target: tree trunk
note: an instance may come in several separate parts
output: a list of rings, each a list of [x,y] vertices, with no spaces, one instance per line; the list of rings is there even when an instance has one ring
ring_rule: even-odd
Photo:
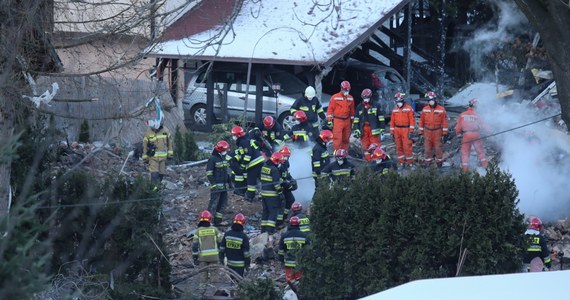
[[[550,61],[553,73],[556,81],[559,100],[562,114],[562,118],[568,127],[570,127],[570,32],[570,3],[566,1],[536,0],[515,0],[516,4],[527,17],[536,30],[539,32]]]

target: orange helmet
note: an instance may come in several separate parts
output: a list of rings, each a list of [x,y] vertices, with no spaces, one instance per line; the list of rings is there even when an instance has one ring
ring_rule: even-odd
[[[275,118],[272,116],[265,116],[263,120],[263,124],[266,129],[272,129],[274,127],[275,123]]]
[[[306,113],[303,111],[296,111],[293,115],[293,117],[297,120],[302,123],[306,122],[307,118]]]
[[[376,148],[372,154],[372,159],[376,160],[379,159],[385,159],[387,156],[386,152],[382,149],[378,147],[379,148]]]
[[[236,137],[242,137],[246,135],[246,134],[244,130],[241,126],[233,126],[231,130],[231,134]]]
[[[282,154],[278,152],[275,152],[271,155],[270,160],[276,165],[277,165],[283,162],[284,160],[283,154]]]
[[[279,150],[279,154],[280,153],[285,157],[289,157],[291,156],[291,152],[288,146],[285,146]]]
[[[333,138],[333,134],[331,130],[325,129],[326,130],[322,130],[319,136],[325,143],[332,141]]]
[[[294,212],[302,211],[302,204],[299,202],[294,202],[291,207],[291,210]]]
[[[239,214],[236,214],[233,220],[233,224],[238,224],[244,226],[246,226],[245,225],[247,221],[246,217],[241,213],[237,213]]]
[[[199,221],[206,221],[210,223],[212,222],[212,214],[207,210],[205,210],[201,212],[199,216]]]
[[[345,81],[347,80],[343,81],[342,81],[340,85],[341,89],[341,90],[345,91],[349,91],[351,89],[351,85],[350,85],[349,81]]]
[[[230,146],[229,143],[224,140],[219,140],[221,141],[218,141],[214,148],[218,153],[220,153],[225,151],[229,151],[230,150]]]
[[[529,223],[529,229],[539,230],[541,229],[543,224],[541,220],[537,217],[531,217]]]
[[[334,154],[335,158],[345,158],[349,155],[348,154],[347,150],[341,148],[341,149],[336,150]]]
[[[292,226],[298,226],[300,225],[300,221],[299,217],[294,216],[289,219],[289,224]]]

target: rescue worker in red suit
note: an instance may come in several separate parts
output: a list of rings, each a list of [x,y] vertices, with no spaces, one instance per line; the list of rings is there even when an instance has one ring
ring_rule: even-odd
[[[395,99],[396,105],[392,111],[390,123],[390,134],[393,136],[396,146],[398,161],[398,168],[402,169],[406,163],[410,168],[414,168],[413,161],[412,141],[411,137],[415,129],[415,120],[413,108],[409,105],[405,103],[405,94],[399,92],[395,94]]]
[[[477,105],[477,99],[470,99],[467,110],[459,115],[455,130],[457,137],[462,137],[461,155],[462,169],[466,171],[469,169],[469,159],[472,145],[474,147],[484,169],[487,167],[487,160],[485,154],[480,132],[484,127],[484,126],[475,109]]]
[[[435,92],[429,91],[425,96],[428,100],[428,104],[422,110],[419,123],[419,134],[424,136],[424,149],[425,165],[428,166],[432,163],[434,154],[435,153],[436,166],[441,167],[443,162],[443,142],[448,134],[448,125],[446,112],[445,108],[437,103],[437,96]]]
[[[327,111],[328,126],[333,128],[333,146],[334,150],[343,149],[348,150],[351,131],[351,126],[354,119],[355,106],[353,97],[349,93],[351,87],[349,81],[341,81],[341,92],[332,95]]]
[[[368,89],[364,89],[361,94],[363,100],[361,104],[356,107],[353,125],[354,134],[356,138],[360,138],[362,149],[367,150],[369,146],[373,143],[381,145],[381,136],[385,127],[384,111],[371,101],[372,90]]]

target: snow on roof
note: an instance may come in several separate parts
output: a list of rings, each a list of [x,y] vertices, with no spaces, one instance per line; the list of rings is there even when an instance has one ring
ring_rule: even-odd
[[[367,0],[335,1],[323,6],[316,1],[292,0],[267,0],[261,1],[245,0],[234,22],[232,27],[220,25],[208,30],[195,34],[183,39],[164,41],[153,46],[149,51],[148,56],[161,57],[186,58],[246,62],[250,60],[260,63],[280,62],[290,64],[307,65],[320,64],[328,66],[366,39],[372,32],[392,15],[400,10],[409,0],[391,0],[373,1]]]
[[[554,299],[566,299],[570,293],[569,281],[570,283],[570,271],[553,271],[549,272],[523,273],[513,274],[461,277],[421,280],[413,281],[361,299],[364,300],[420,299],[425,300],[477,300],[500,299],[542,299],[546,297]]]
[[[450,98],[444,101],[447,105],[458,106],[467,106],[470,99],[476,98],[480,104],[486,105],[488,101],[491,103],[497,100],[497,94],[505,91],[509,88],[503,85],[492,83],[479,82],[475,82],[468,85],[463,88],[457,93]]]

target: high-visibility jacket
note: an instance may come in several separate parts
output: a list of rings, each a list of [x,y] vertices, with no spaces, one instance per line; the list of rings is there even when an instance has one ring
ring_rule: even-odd
[[[409,104],[404,104],[401,108],[397,106],[394,107],[391,114],[390,127],[390,134],[394,134],[395,128],[409,128],[412,132],[415,128],[415,120],[413,108]]]
[[[354,119],[355,109],[354,101],[353,97],[349,94],[346,96],[343,95],[342,92],[332,95],[329,105],[327,109],[327,117],[331,119],[333,118],[337,118],[345,120],[350,119]]]
[[[545,238],[538,230],[532,229],[528,229],[525,233],[528,239],[528,247],[523,259],[523,262],[528,264],[536,257],[541,258],[546,267],[550,268],[551,262],[550,251],[548,250],[547,243]]]
[[[227,265],[231,267],[244,268],[249,267],[251,258],[250,257],[250,245],[249,238],[243,231],[235,230],[233,229],[225,233],[220,245],[220,261],[223,262],[225,257],[227,257]]]
[[[299,227],[301,232],[307,232],[307,233],[311,231],[310,228],[310,220],[308,217],[308,216],[301,212],[298,212],[293,215],[299,218],[300,223]]]
[[[280,124],[276,122],[272,128],[270,129],[265,128],[263,125],[259,126],[261,130],[261,132],[265,138],[267,140],[271,143],[280,145],[284,142],[290,139],[290,135],[286,132]]]
[[[366,126],[370,126],[372,135],[380,135],[383,130],[384,130],[385,126],[384,121],[385,123],[384,111],[376,105],[371,103],[367,106],[362,103],[356,107],[355,117],[353,124],[353,130],[359,129],[362,134],[364,130],[363,127]]]
[[[209,182],[212,189],[220,188],[225,189],[229,178],[228,169],[228,160],[215,150],[213,150],[212,154],[207,163],[206,172],[207,177]]]
[[[292,137],[295,142],[306,142],[310,140],[314,140],[315,137],[312,136],[313,131],[310,129],[312,129],[312,125],[308,122],[305,122],[294,125],[292,128]]]
[[[278,249],[278,253],[280,260],[285,263],[285,267],[295,268],[297,265],[295,256],[297,251],[306,245],[309,245],[311,242],[307,232],[302,232],[298,226],[289,226],[286,232],[282,236],[280,240]]]
[[[173,156],[173,138],[172,140],[169,130],[163,126],[157,131],[150,128],[147,130],[143,139],[143,153],[142,158],[145,160],[151,157],[154,159],[165,160]]]
[[[330,156],[327,149],[326,144],[318,136],[316,143],[313,147],[311,155],[312,165],[312,176],[317,177],[321,174],[321,170],[330,163]]]
[[[234,157],[239,161],[242,167],[246,170],[264,162],[264,158],[261,154],[260,150],[255,141],[250,139],[246,135],[237,139],[236,142],[237,149],[236,149]]]
[[[207,225],[209,226],[201,226],[197,228],[195,234],[193,238],[192,251],[193,256],[199,260],[197,261],[208,262],[219,262],[219,245],[221,241],[221,236],[217,228],[213,226]]]
[[[446,112],[445,108],[439,105],[434,106],[433,108],[427,104],[422,110],[419,123],[419,131],[422,132],[425,130],[430,131],[440,131],[444,135],[448,135],[448,124]]]
[[[335,160],[330,163],[322,169],[321,177],[325,177],[329,176],[332,181],[339,181],[345,179],[351,178],[355,173],[355,166],[347,160],[345,158],[345,162],[341,165]]]
[[[471,106],[467,110],[459,115],[455,130],[457,134],[472,132],[480,132],[483,127],[482,122],[475,110]]]
[[[261,197],[275,197],[279,196],[282,192],[282,181],[281,174],[277,166],[271,160],[267,160],[267,161],[263,166],[261,170],[261,176],[260,178],[262,186],[261,189]]]
[[[316,96],[311,100],[309,100],[304,96],[294,101],[290,109],[292,116],[297,110],[304,111],[307,117],[307,121],[311,126],[315,127],[319,127],[319,117],[324,120],[326,116],[319,100]]]

